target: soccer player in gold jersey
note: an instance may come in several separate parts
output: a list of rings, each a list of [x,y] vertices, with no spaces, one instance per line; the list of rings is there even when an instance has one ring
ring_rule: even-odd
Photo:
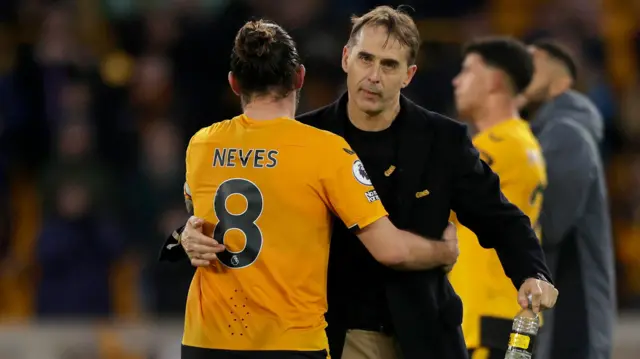
[[[524,44],[509,38],[486,38],[469,43],[463,50],[464,59],[461,71],[453,80],[456,104],[460,118],[470,123],[476,132],[472,140],[482,158],[499,176],[502,191],[509,201],[519,207],[535,225],[539,217],[546,180],[545,166],[539,145],[528,125],[518,114],[516,98],[528,86],[533,74],[532,58]],[[482,248],[472,231],[460,225],[458,231],[461,254],[457,263],[450,275],[450,280],[464,303],[463,331],[471,359],[485,359],[504,358],[513,318],[521,308],[514,298],[517,292],[510,280],[505,276],[495,251]]]
[[[378,262],[399,269],[424,269],[453,264],[457,257],[457,241],[432,241],[398,229],[391,223],[358,156],[341,137],[303,124],[293,119],[305,73],[292,38],[277,24],[261,20],[248,22],[238,31],[232,54],[229,82],[233,90],[241,99],[243,114],[202,129],[193,136],[187,149],[185,194],[192,203],[195,216],[204,219],[204,233],[213,236],[219,249],[217,255],[199,259],[211,263],[197,269],[188,294],[182,352],[183,359],[256,358],[327,358],[328,350],[324,315],[327,309],[326,286],[332,214],[340,218],[358,237]],[[455,229],[449,226],[447,238]]]

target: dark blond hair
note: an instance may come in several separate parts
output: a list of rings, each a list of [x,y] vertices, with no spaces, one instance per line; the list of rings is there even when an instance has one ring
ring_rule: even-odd
[[[361,31],[365,26],[384,27],[387,31],[389,37],[393,36],[396,39],[404,46],[409,49],[409,54],[408,63],[411,65],[415,64],[416,59],[421,43],[420,33],[414,21],[402,8],[394,9],[388,6],[379,6],[361,16],[352,16],[351,20],[352,24],[352,28],[348,44],[350,46],[354,44]]]

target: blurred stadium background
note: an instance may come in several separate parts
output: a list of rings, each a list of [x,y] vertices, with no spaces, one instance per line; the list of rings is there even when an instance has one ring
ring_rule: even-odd
[[[240,105],[227,86],[228,59],[234,33],[252,15],[265,16],[282,24],[296,39],[308,70],[300,111],[309,110],[331,102],[342,90],[343,75],[339,66],[340,53],[348,35],[350,14],[365,12],[376,5],[412,4],[424,40],[417,77],[404,94],[430,109],[453,115],[451,80],[459,69],[459,45],[470,37],[491,34],[509,34],[528,40],[551,35],[572,47],[582,67],[580,87],[598,105],[606,120],[606,140],[602,147],[609,184],[618,267],[620,321],[615,359],[637,358],[640,347],[640,317],[633,312],[640,308],[640,62],[640,0],[405,0],[401,1],[339,0],[1,0],[0,5],[0,359],[124,359],[177,358],[184,300],[192,269],[186,264],[176,269],[155,264],[156,254],[165,236],[186,219],[182,195],[184,149],[188,139],[197,129],[238,113]]]

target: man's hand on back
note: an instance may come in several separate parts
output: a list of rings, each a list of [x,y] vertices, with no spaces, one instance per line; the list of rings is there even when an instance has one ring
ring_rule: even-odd
[[[443,233],[442,237],[447,245],[451,252],[451,258],[450,262],[444,268],[445,272],[448,273],[452,270],[456,262],[460,252],[459,251],[457,232],[456,226],[451,222],[449,222]]]
[[[527,308],[529,304],[528,296],[531,296],[531,301],[532,309],[535,313],[539,313],[542,310],[554,307],[559,293],[557,289],[550,283],[540,279],[532,278],[528,278],[521,286],[518,293],[518,302],[522,308]]]
[[[205,267],[210,265],[212,261],[218,259],[216,254],[225,250],[224,244],[219,244],[216,240],[202,233],[203,231],[205,221],[199,217],[191,216],[187,222],[181,235],[180,242],[190,260],[192,265],[196,267]]]

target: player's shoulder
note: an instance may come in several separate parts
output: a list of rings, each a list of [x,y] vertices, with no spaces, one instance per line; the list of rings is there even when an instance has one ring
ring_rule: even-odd
[[[329,148],[339,146],[348,146],[345,139],[339,135],[303,122],[296,120],[292,126],[294,126],[295,131],[305,143],[314,147],[321,146],[324,148]]]
[[[517,147],[538,147],[538,142],[526,122],[521,119],[512,119],[490,129],[483,133],[479,136],[486,144],[494,147],[507,149]]]
[[[192,137],[189,144],[194,144],[204,142],[209,142],[214,140],[220,136],[224,136],[224,133],[228,131],[233,125],[234,119],[227,119],[222,121],[214,123],[209,126],[204,127],[197,131]]]
[[[540,146],[538,142],[525,121],[520,119],[514,119],[486,131],[474,138],[474,145],[482,152],[503,163],[528,163],[540,161],[542,157]]]

